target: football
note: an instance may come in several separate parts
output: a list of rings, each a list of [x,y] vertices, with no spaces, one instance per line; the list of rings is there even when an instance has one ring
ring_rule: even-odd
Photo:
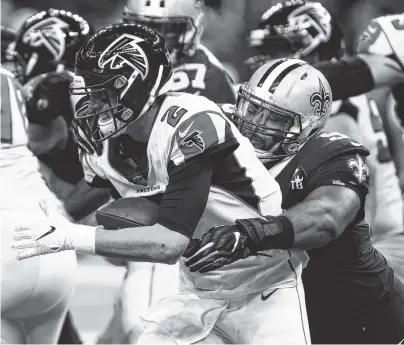
[[[149,226],[154,224],[157,222],[159,214],[159,205],[156,203],[145,198],[120,198],[122,199],[115,200],[99,208],[96,212],[96,220],[98,225],[102,225],[105,229],[115,230],[123,228],[145,226]]]

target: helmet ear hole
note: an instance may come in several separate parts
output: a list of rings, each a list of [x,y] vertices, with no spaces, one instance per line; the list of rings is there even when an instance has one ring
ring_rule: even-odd
[[[127,78],[123,76],[119,76],[114,82],[114,87],[116,90],[120,90],[125,86],[127,85]]]

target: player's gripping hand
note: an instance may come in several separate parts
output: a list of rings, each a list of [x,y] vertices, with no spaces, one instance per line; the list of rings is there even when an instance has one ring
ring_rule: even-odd
[[[400,65],[402,70],[404,70],[404,13],[396,14],[383,16],[373,19],[359,38],[356,52],[359,54],[374,54],[389,57],[396,61]]]
[[[193,240],[191,242],[184,254],[187,259],[185,264],[190,270],[192,272],[198,271],[202,273],[212,271],[241,259],[245,258],[252,254],[252,250],[247,245],[249,238],[237,225],[225,226],[223,225],[214,227],[207,231],[199,241]]]
[[[42,199],[39,204],[46,216],[40,219],[28,220],[23,219],[15,226],[13,240],[12,249],[18,250],[16,258],[20,260],[36,256],[55,253],[67,250],[74,250],[74,234],[79,226],[72,223],[59,213],[57,207],[50,205]]]

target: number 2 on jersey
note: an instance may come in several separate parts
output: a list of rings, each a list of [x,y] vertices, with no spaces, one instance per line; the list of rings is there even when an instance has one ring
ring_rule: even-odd
[[[171,106],[165,113],[160,121],[163,122],[167,119],[167,123],[174,127],[176,126],[182,117],[184,115],[189,111],[187,110],[178,106]]]

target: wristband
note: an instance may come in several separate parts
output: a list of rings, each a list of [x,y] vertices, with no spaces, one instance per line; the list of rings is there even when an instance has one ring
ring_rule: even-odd
[[[78,252],[86,254],[95,255],[95,236],[98,229],[103,229],[103,227],[101,226],[94,227],[92,226],[79,225],[78,230],[74,229],[72,240],[74,249]]]
[[[281,216],[275,217],[269,216],[265,219],[257,218],[235,220],[239,230],[248,237],[247,244],[253,253],[261,250],[276,249],[290,249],[294,242],[294,227],[290,220],[285,216]]]

